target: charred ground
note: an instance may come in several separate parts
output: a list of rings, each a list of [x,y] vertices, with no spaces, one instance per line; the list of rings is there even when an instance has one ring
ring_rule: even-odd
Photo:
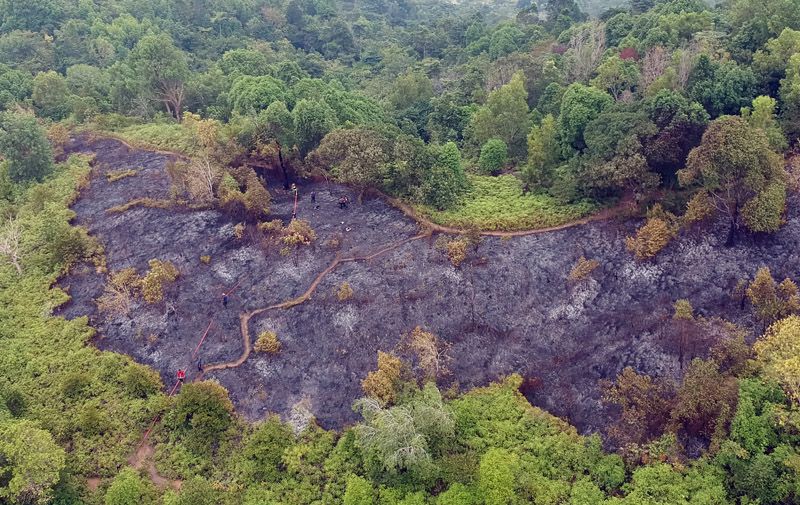
[[[420,324],[451,343],[451,379],[464,388],[484,384],[502,375],[518,372],[527,378],[525,393],[533,403],[567,419],[585,432],[601,429],[609,421],[601,407],[598,380],[615,376],[625,365],[657,376],[680,377],[681,363],[668,329],[674,300],[686,297],[702,315],[724,317],[754,331],[760,330],[730,294],[739,280],[751,277],[759,266],[769,265],[776,277],[793,276],[800,266],[800,221],[793,201],[785,227],[774,236],[743,239],[736,247],[725,248],[726,228],[722,226],[707,233],[683,236],[651,262],[638,262],[625,249],[624,240],[636,223],[597,222],[560,231],[509,239],[485,237],[458,269],[434,245],[436,235],[406,243],[369,261],[343,263],[323,278],[309,301],[291,308],[267,311],[249,321],[251,338],[265,330],[276,331],[284,347],[277,356],[254,353],[239,367],[208,373],[227,387],[239,412],[254,420],[272,411],[300,422],[311,412],[325,428],[340,427],[357,420],[350,404],[361,395],[360,382],[375,367],[377,350],[392,350],[402,336]],[[106,278],[86,264],[61,280],[73,300],[60,311],[67,318],[89,315],[98,332],[96,346],[124,353],[158,370],[170,384],[177,368],[189,368],[190,376],[198,374],[193,352],[210,321],[214,323],[198,354],[204,365],[237,360],[243,349],[239,314],[297,297],[337,257],[366,255],[420,233],[417,224],[382,200],[374,199],[339,210],[336,200],[352,191],[337,185],[310,183],[302,186],[298,216],[309,221],[317,234],[316,243],[286,256],[267,245],[255,230],[236,240],[233,220],[214,210],[135,207],[119,214],[106,209],[140,198],[167,199],[170,185],[165,167],[171,156],[130,148],[115,139],[73,139],[67,150],[97,154],[92,181],[75,204],[76,224],[85,226],[104,243],[109,271],[132,266],[143,272],[151,258],[173,261],[181,275],[167,293],[165,304],[134,306],[129,316],[107,317],[97,311],[95,299],[101,295]],[[275,218],[289,219],[293,202],[278,180],[269,180]],[[581,255],[601,262],[591,278],[577,284],[567,280],[571,269]],[[334,292],[346,280],[353,288],[354,298],[341,303]],[[135,168],[137,174],[109,183],[105,172]],[[222,306],[221,293],[236,286],[227,308]],[[307,197],[316,189],[318,210]],[[692,350],[703,355],[703,344]]]

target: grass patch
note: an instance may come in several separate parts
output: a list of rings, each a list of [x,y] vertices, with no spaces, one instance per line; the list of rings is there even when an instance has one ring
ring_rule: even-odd
[[[477,228],[488,231],[511,231],[553,227],[587,216],[599,207],[595,202],[587,201],[571,204],[564,204],[549,195],[537,194],[524,194],[521,181],[512,175],[505,175],[497,177],[474,175],[470,175],[471,189],[459,204],[445,211],[439,211],[427,206],[417,206],[417,210],[436,224],[464,229]]]
[[[148,123],[150,124],[135,125],[129,126],[121,129],[115,132],[131,143],[155,147],[159,149],[171,151],[176,151],[186,155],[191,155],[197,146],[192,132],[181,124],[177,123]]]
[[[138,198],[123,204],[109,208],[105,211],[108,213],[120,213],[125,212],[135,207],[142,207],[166,209],[173,206],[174,202],[167,200],[161,200],[149,198]]]
[[[108,171],[105,175],[106,179],[110,182],[115,182],[119,180],[137,175],[139,171],[132,169],[128,169],[126,170],[118,170]]]

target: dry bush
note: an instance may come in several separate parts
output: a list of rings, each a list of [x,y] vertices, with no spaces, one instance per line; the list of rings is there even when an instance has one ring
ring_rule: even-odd
[[[689,227],[707,220],[713,216],[715,211],[711,197],[707,192],[701,191],[694,195],[691,200],[687,203],[687,207],[683,217],[683,222],[684,226]]]
[[[784,317],[800,312],[800,296],[797,285],[791,279],[786,278],[779,284],[774,280],[768,267],[763,267],[758,270],[754,279],[747,288],[746,294],[752,305],[759,320],[768,325]]]
[[[281,348],[281,342],[279,341],[276,333],[271,331],[265,331],[260,333],[255,343],[254,349],[258,352],[273,354],[275,354],[279,352]]]
[[[68,128],[60,123],[55,123],[49,127],[47,133],[47,137],[52,147],[54,156],[55,158],[59,158],[64,155],[64,148],[70,137]]]
[[[316,238],[316,234],[308,221],[294,218],[284,230],[283,233],[282,241],[285,245],[289,246],[310,245]]]
[[[234,235],[237,240],[241,240],[244,236],[244,235],[246,228],[244,223],[237,223],[234,227],[233,229]]]
[[[434,381],[438,378],[450,374],[448,367],[451,358],[447,354],[450,348],[449,344],[441,340],[438,336],[433,333],[425,331],[418,326],[409,334],[404,337],[401,343],[401,348],[409,350],[415,355],[418,368],[421,370],[425,379]]]
[[[146,275],[141,278],[140,285],[141,293],[144,300],[148,303],[153,304],[162,301],[164,296],[164,285],[168,283],[176,280],[179,275],[179,271],[171,262],[152,259],[149,261],[150,269]]]
[[[200,257],[200,261],[201,263],[206,265],[210,264],[211,260],[211,256],[207,255],[203,255],[201,256]]]
[[[336,294],[338,300],[342,302],[347,301],[353,298],[354,294],[353,290],[351,286],[348,282],[343,282],[338,288]]]
[[[259,231],[261,231],[267,234],[279,234],[283,229],[283,222],[279,219],[275,219],[270,221],[266,222],[259,223],[257,227]]]
[[[626,237],[626,246],[628,250],[634,253],[637,259],[641,260],[650,259],[660,252],[677,234],[678,230],[676,217],[672,214],[663,210],[660,205],[656,205],[651,211],[646,222],[637,232],[635,237]]]
[[[173,202],[169,200],[161,200],[149,198],[137,198],[123,204],[106,209],[106,213],[120,213],[125,212],[135,207],[142,207],[153,208],[168,209],[173,206]]]
[[[108,182],[115,182],[119,180],[137,175],[138,171],[133,169],[128,169],[124,170],[114,170],[106,172],[105,176]]]
[[[444,235],[441,235],[436,241],[435,248],[443,252],[447,255],[448,259],[455,268],[461,265],[466,258],[469,246],[472,245],[471,239],[466,235],[451,239]]]
[[[131,303],[135,295],[140,282],[140,279],[134,268],[125,268],[110,275],[108,281],[104,287],[104,292],[96,301],[99,312],[115,315],[129,315]]]
[[[251,168],[241,167],[228,170],[222,177],[217,189],[217,194],[219,198],[221,208],[226,212],[237,218],[244,218],[252,220],[257,220],[268,215],[271,198],[269,193]]]
[[[170,163],[167,167],[167,172],[172,181],[173,192],[177,194],[186,194],[192,202],[204,205],[213,203],[215,196],[215,191],[222,177],[222,169],[214,165],[206,158],[192,159],[190,163],[180,162]]]
[[[578,282],[586,279],[599,267],[600,263],[596,260],[588,260],[583,256],[581,256],[571,270],[569,274],[569,281]]]
[[[397,357],[391,354],[378,351],[378,370],[369,372],[366,378],[361,381],[362,389],[367,396],[379,400],[383,406],[396,402],[398,390],[400,385],[403,365],[401,360]]]

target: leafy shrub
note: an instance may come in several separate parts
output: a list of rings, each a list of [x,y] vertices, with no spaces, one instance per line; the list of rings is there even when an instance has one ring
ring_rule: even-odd
[[[91,384],[91,379],[85,372],[70,372],[64,377],[61,388],[64,395],[71,398],[76,398],[82,395],[83,391]]]
[[[275,332],[269,331],[264,331],[257,338],[254,348],[257,352],[262,352],[271,354],[275,354],[279,352],[281,348],[281,344]]]
[[[336,295],[339,301],[343,302],[349,300],[353,298],[354,294],[353,290],[351,286],[348,282],[343,282],[337,289]]]
[[[141,277],[140,286],[142,297],[147,303],[153,304],[162,301],[164,296],[164,285],[175,281],[179,275],[178,269],[169,261],[163,261],[156,259],[151,259],[149,262],[150,269],[145,276]]]
[[[201,382],[185,384],[177,396],[173,406],[165,417],[166,425],[171,427],[171,435],[173,439],[185,442],[188,449],[196,454],[206,454],[221,438],[222,433],[230,427],[233,421],[233,406],[225,389],[217,383],[206,381]]]
[[[8,162],[8,174],[11,180],[18,183],[42,180],[53,171],[53,155],[51,146],[47,139],[45,130],[38,123],[33,114],[7,112],[0,115],[0,152]]]
[[[230,169],[223,177],[217,189],[217,194],[222,209],[236,218],[243,218],[255,221],[265,216],[269,213],[271,198],[269,193],[251,168],[243,168]]]
[[[26,410],[27,404],[25,397],[19,389],[11,387],[9,387],[3,392],[2,399],[4,404],[13,417],[19,417],[23,416]]]
[[[284,451],[291,446],[294,440],[294,436],[291,430],[287,425],[283,424],[278,416],[272,415],[256,426],[254,432],[245,440],[242,451],[242,461],[240,470],[246,480],[250,482],[278,482],[281,478],[281,472],[285,467],[283,460]]]
[[[157,372],[147,367],[136,364],[132,364],[127,366],[122,376],[123,385],[130,396],[134,398],[146,398],[157,393],[161,390],[162,384],[160,377]]]
[[[282,240],[284,244],[289,246],[310,245],[316,238],[316,234],[308,221],[299,219],[293,219],[286,228],[283,233]]]
[[[482,173],[489,175],[493,175],[499,172],[505,165],[508,159],[508,148],[505,142],[499,139],[490,139],[482,146],[478,164]]]
[[[116,477],[106,492],[104,500],[104,505],[153,505],[156,501],[156,490],[152,484],[138,475],[132,468],[124,468]]]
[[[599,261],[593,259],[589,260],[582,256],[581,256],[571,270],[568,277],[570,281],[577,282],[587,279],[600,265]]]

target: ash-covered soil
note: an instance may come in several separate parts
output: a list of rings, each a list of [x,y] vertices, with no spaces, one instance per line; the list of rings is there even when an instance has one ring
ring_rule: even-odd
[[[253,420],[275,411],[287,419],[299,419],[309,410],[325,428],[338,428],[358,420],[350,405],[361,393],[360,382],[376,365],[376,351],[393,349],[402,335],[421,325],[451,343],[451,379],[465,389],[516,372],[527,378],[525,393],[533,403],[569,420],[585,432],[601,430],[610,417],[601,409],[598,379],[613,378],[625,365],[655,376],[680,377],[681,363],[669,324],[674,300],[686,297],[704,316],[720,316],[759,331],[730,293],[739,279],[752,277],[758,267],[768,264],[776,277],[798,276],[800,228],[797,206],[793,204],[783,229],[773,236],[744,238],[734,247],[724,247],[727,229],[723,224],[710,233],[684,235],[650,263],[636,261],[623,244],[637,223],[597,222],[561,231],[507,239],[485,237],[458,269],[434,245],[435,236],[407,243],[368,262],[345,263],[325,277],[309,301],[288,310],[271,310],[250,320],[251,338],[264,330],[276,331],[284,347],[275,356],[253,353],[241,367],[207,374],[227,387],[238,411]],[[170,385],[178,368],[188,368],[190,377],[197,374],[197,359],[192,355],[209,323],[214,322],[198,354],[204,364],[237,360],[243,349],[238,314],[284,301],[302,294],[336,256],[364,255],[418,233],[418,225],[379,199],[339,209],[336,202],[341,195],[357,196],[341,185],[302,184],[299,217],[310,221],[318,236],[315,244],[284,257],[252,232],[240,241],[233,236],[234,221],[214,210],[136,208],[117,215],[105,210],[138,197],[168,198],[169,180],[163,169],[169,156],[129,149],[114,139],[74,140],[69,150],[96,153],[95,175],[74,206],[78,221],[104,243],[110,271],[134,265],[142,273],[151,257],[171,261],[181,270],[180,279],[168,290],[166,303],[156,305],[136,304],[128,317],[107,318],[97,312],[94,300],[102,293],[104,277],[85,265],[61,281],[74,300],[60,310],[66,318],[88,315],[98,330],[97,347],[125,353],[159,370]],[[293,202],[279,180],[269,180],[275,217],[289,219]],[[576,284],[566,278],[581,254],[602,264],[589,280]],[[138,168],[138,175],[109,183],[105,171]],[[354,299],[340,303],[334,292],[346,280],[354,289]],[[220,294],[236,286],[226,309]],[[307,197],[316,189],[318,210]],[[199,260],[204,254],[212,257],[208,266]]]

